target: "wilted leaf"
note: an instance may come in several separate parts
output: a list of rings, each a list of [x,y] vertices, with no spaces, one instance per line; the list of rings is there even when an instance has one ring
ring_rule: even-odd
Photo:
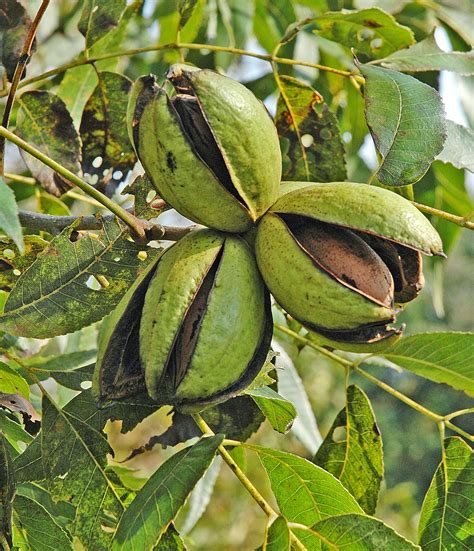
[[[413,33],[410,28],[400,25],[393,16],[378,8],[370,8],[357,11],[344,10],[335,12],[328,12],[314,19],[321,28],[316,31],[320,36],[339,43],[367,56],[374,59],[386,57],[395,51],[407,47],[415,42]]]
[[[286,520],[282,517],[277,517],[267,528],[264,541],[262,548],[262,551],[290,551],[290,531]]]
[[[446,120],[447,135],[445,144],[443,149],[436,159],[446,163],[450,163],[460,169],[466,169],[474,173],[474,130],[460,125],[450,120]]]
[[[277,107],[276,124],[279,134],[283,160],[282,180],[327,182],[345,180],[346,176],[344,149],[335,115],[330,111],[320,95],[312,88],[306,84],[292,77],[282,76],[280,94]]]
[[[365,393],[355,385],[347,387],[346,400],[346,405],[337,416],[323,443],[314,458],[314,462],[337,477],[356,499],[367,514],[374,514],[383,473],[382,441],[369,400]]]
[[[17,496],[14,501],[15,526],[21,530],[22,536],[29,545],[29,548],[38,551],[49,551],[53,549],[64,551],[72,549],[72,545],[66,532],[55,520],[45,508],[37,502],[27,497],[21,496]]]
[[[413,77],[387,69],[366,65],[359,67],[366,80],[365,91],[366,119],[377,149],[382,157],[377,176],[383,184],[391,186],[409,185],[415,183],[425,174],[434,158],[441,152],[445,139],[446,128],[442,101],[437,91]]]
[[[90,49],[93,44],[106,35],[117,26],[124,10],[126,6],[126,0],[85,0],[82,14],[78,26],[79,30],[86,40],[86,49]]]
[[[257,446],[248,445],[246,446],[257,453],[269,477],[272,489],[278,504],[281,513],[288,521],[300,523],[309,526],[326,517],[348,513],[364,513],[355,500],[339,481],[331,474],[303,458],[289,453]]]
[[[100,188],[112,185],[112,189],[125,178],[126,173],[132,168],[136,161],[136,156],[128,137],[126,116],[127,112],[128,96],[132,84],[129,79],[122,75],[110,72],[98,73],[99,83],[86,103],[82,117],[80,128],[80,133],[82,141],[82,167],[84,174],[88,174],[98,181],[93,184]]]
[[[4,67],[9,81],[13,78],[18,61],[32,22],[26,10],[18,0],[3,0],[0,10],[0,51],[2,52],[1,61]],[[36,39],[33,44],[33,52],[36,48]],[[24,71],[23,78],[26,75]]]
[[[474,540],[474,502],[472,498],[472,489],[474,477],[474,460],[472,450],[460,437],[453,437],[445,440],[444,445],[444,456],[434,476],[423,503],[419,525],[419,542],[424,551],[432,551],[442,549],[470,549]]]
[[[12,503],[15,492],[15,481],[13,463],[10,452],[8,443],[4,435],[0,431],[0,530],[1,542],[3,538],[11,547],[12,543],[11,523],[12,509]]]
[[[69,501],[76,507],[76,516],[69,528],[72,534],[78,538],[87,549],[108,550],[112,534],[103,530],[103,526],[113,527],[122,514],[123,508],[113,482],[105,470],[107,463],[107,455],[111,450],[104,435],[79,418],[61,409],[46,397],[43,397],[43,426],[41,434],[42,458],[44,473],[47,478],[48,488],[54,498]]]
[[[438,383],[445,383],[474,397],[474,373],[472,367],[472,359],[474,355],[474,334],[470,333],[442,332],[438,333],[425,333],[409,336],[402,339],[396,344],[383,353],[383,356],[392,362],[418,375]]]
[[[0,177],[0,203],[2,207],[0,210],[0,231],[11,237],[21,253],[24,251],[24,241],[19,219],[18,216],[18,209],[14,195],[11,189],[7,185],[2,177]]]
[[[47,244],[48,242],[36,235],[28,235],[24,237],[24,250],[21,254],[16,244],[11,240],[0,237],[0,290],[10,291],[17,282],[19,275],[28,268]]]
[[[98,235],[82,232],[76,241],[74,225],[67,228],[49,244],[27,271],[23,273],[6,302],[3,316],[0,316],[0,329],[11,333],[34,338],[44,338],[75,331],[101,319],[112,310],[135,279],[154,257],[158,250],[135,244],[127,238],[127,230],[117,221],[102,221],[102,229]],[[144,251],[147,255],[145,260],[141,260]]]
[[[20,374],[4,363],[0,360],[0,393],[7,394],[20,394],[25,398],[29,398],[29,386],[25,379]]]
[[[17,117],[16,131],[19,136],[48,156],[75,174],[79,174],[81,169],[80,164],[81,153],[80,148],[80,139],[75,129],[70,115],[64,103],[58,96],[46,91],[30,91],[22,94],[17,100],[20,107]],[[26,164],[33,175],[49,193],[57,196],[71,188],[69,182],[38,160],[27,153],[21,152]]]
[[[125,511],[117,528],[112,546],[113,551],[132,548],[143,549],[148,549],[155,544],[166,528],[168,524],[176,515],[184,503],[188,495],[209,466],[216,451],[223,439],[222,434],[207,438],[203,438],[196,444],[186,448],[175,454],[168,460],[155,472]]]
[[[383,550],[398,551],[409,551],[420,550],[419,547],[404,538],[382,522],[374,518],[355,514],[346,514],[325,519],[305,530],[298,528],[293,529],[294,533],[309,550],[317,549],[324,542],[324,549],[328,548],[332,551],[379,551]]]
[[[253,398],[253,399],[272,426],[274,430],[284,434],[290,429],[297,414],[296,410],[292,403],[285,399],[269,387],[263,387],[249,390],[245,393]]]
[[[436,71],[446,70],[455,72],[462,75],[472,75],[474,72],[474,51],[464,52],[454,51],[450,52],[446,52],[440,49],[435,40],[434,33],[430,36],[406,49],[398,51],[379,61],[384,67],[398,71],[409,72]]]

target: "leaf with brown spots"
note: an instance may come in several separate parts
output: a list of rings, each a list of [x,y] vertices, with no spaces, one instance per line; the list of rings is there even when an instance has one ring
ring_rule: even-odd
[[[80,162],[81,156],[80,140],[69,113],[63,101],[55,95],[46,91],[32,91],[24,93],[17,101],[20,107],[17,117],[16,131],[19,136],[48,156],[75,174],[80,174],[81,170]],[[70,184],[66,180],[29,154],[22,151],[22,155],[28,168],[45,190],[54,195],[59,196],[70,188]]]
[[[122,16],[123,12],[126,7],[126,0],[85,0],[82,14],[78,26],[79,30],[86,40],[86,49],[89,49],[92,45],[105,36],[117,26]]]
[[[109,72],[100,72],[98,76],[98,84],[89,98],[85,106],[80,126],[80,133],[82,141],[82,167],[84,174],[89,174],[98,181],[93,184],[100,188],[112,185],[114,187],[123,180],[128,170],[132,168],[136,161],[136,156],[128,136],[126,118],[129,91],[132,83],[128,78],[117,73]]]
[[[277,106],[276,123],[280,140],[283,163],[283,180],[325,182],[346,180],[346,171],[344,149],[335,115],[330,111],[320,95],[312,88],[303,82],[289,76],[282,76],[280,95]]]
[[[75,230],[74,224],[65,229],[62,233],[52,240],[36,260],[20,277],[16,285],[5,303],[4,313],[0,318],[0,330],[35,338],[46,338],[75,331],[100,320],[113,309],[136,278],[158,252],[158,249],[138,245],[130,240],[126,229],[117,221],[103,221],[101,231],[97,234],[81,232],[78,240],[72,240],[71,236]]]

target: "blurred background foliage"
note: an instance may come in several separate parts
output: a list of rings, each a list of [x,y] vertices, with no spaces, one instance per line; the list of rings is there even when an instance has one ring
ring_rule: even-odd
[[[290,23],[325,11],[378,6],[393,14],[398,22],[410,27],[419,41],[437,29],[435,36],[442,47],[466,51],[472,26],[472,7],[469,1],[432,1],[382,0],[199,0],[199,5],[181,34],[180,41],[229,46],[264,53],[271,51]],[[435,424],[388,395],[354,376],[354,381],[365,389],[371,400],[384,439],[385,479],[377,515],[408,538],[416,539],[417,516],[424,495],[440,458],[439,434]],[[474,244],[467,231],[434,218],[445,244],[448,260],[428,259],[425,267],[426,288],[417,301],[400,316],[408,334],[429,331],[465,331],[473,329],[474,269]],[[265,520],[229,469],[221,469],[210,506],[188,537],[196,550],[225,549],[229,551],[254,548],[260,544]],[[347,78],[299,66],[280,65],[281,71],[306,81],[319,91],[337,117],[345,145],[349,181],[366,182],[378,162],[364,118],[362,98]],[[301,350],[282,336],[281,340],[304,382],[321,434],[325,435],[344,402],[344,370],[307,348]],[[84,49],[84,39],[77,29],[82,3],[74,0],[54,0],[39,29],[37,50],[27,70],[27,76],[31,77],[71,60]],[[130,485],[135,486],[175,450],[156,448],[124,463],[120,463],[133,449],[147,442],[150,436],[165,429],[170,420],[165,411],[161,410],[126,435],[120,434],[119,423],[109,423],[107,431],[118,461],[114,462]],[[103,45],[104,51],[142,47],[175,41],[178,15],[176,0],[147,0],[133,3],[139,15],[132,19],[114,45]],[[463,216],[472,211],[472,180],[463,171],[437,161],[415,188],[415,200]],[[186,52],[186,60],[200,66],[218,69],[243,82],[275,112],[277,93],[270,65],[264,61],[203,49]],[[404,371],[373,367],[373,372],[420,403],[441,414],[471,405],[466,397],[445,385],[437,385]],[[308,27],[280,50],[279,55],[345,69],[353,69],[350,49],[315,35]],[[441,90],[448,117],[466,126],[473,121],[473,78],[433,73],[420,74],[416,77]],[[59,199],[32,185],[10,182],[22,207],[50,214],[86,213],[95,211],[97,207],[66,196]],[[72,110],[79,112],[96,83],[91,66],[82,66],[41,82],[42,89],[54,89]],[[169,64],[179,60],[178,52],[169,50],[101,61],[98,68],[119,71],[133,79],[145,73],[164,74]],[[45,356],[88,349],[95,346],[95,326],[71,335],[40,342],[21,339],[28,352]],[[285,436],[275,433],[266,422],[251,439],[260,444],[293,452],[309,458],[310,454],[291,432]],[[7,173],[26,173],[25,167],[13,147],[7,146]],[[263,489],[266,480],[256,459],[252,458],[245,466],[250,479]],[[61,404],[70,399],[72,392],[50,382],[48,387]],[[28,0],[24,5],[32,17],[40,4],[40,0]],[[118,195],[131,177],[124,174],[124,180],[115,193],[115,197],[126,204],[128,196]],[[472,431],[473,423],[466,416],[459,419],[459,426]],[[187,222],[175,215],[165,214],[159,221]],[[31,400],[38,407],[40,396],[34,395]]]

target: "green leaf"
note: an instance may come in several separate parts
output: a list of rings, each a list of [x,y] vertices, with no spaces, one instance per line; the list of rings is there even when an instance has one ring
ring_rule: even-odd
[[[21,375],[6,364],[0,361],[0,393],[9,394],[19,394],[28,399],[29,395],[29,386],[26,380]]]
[[[0,544],[7,542],[10,547],[12,546],[11,529],[12,503],[15,491],[15,480],[13,463],[8,442],[4,435],[0,431]]]
[[[466,169],[474,173],[474,130],[460,125],[450,120],[446,120],[447,136],[444,148],[436,158],[445,163],[450,163],[460,169]]]
[[[17,0],[3,1],[0,14],[0,28],[1,58],[0,60],[5,69],[8,80],[11,82],[26,39],[32,22],[22,3]],[[33,44],[32,54],[36,49],[36,39]],[[25,77],[25,73],[23,73],[23,78]]]
[[[216,451],[223,439],[222,435],[202,439],[196,444],[188,447],[175,454],[160,467],[151,477],[126,510],[121,519],[114,537],[112,551],[134,549],[150,549],[157,542],[169,523],[176,515],[184,503],[188,495],[209,466]]]
[[[256,0],[255,4],[254,33],[261,46],[269,53],[278,45],[288,26],[297,19],[292,3],[285,0]],[[281,50],[280,54],[284,55]]]
[[[58,96],[46,91],[32,91],[23,93],[17,101],[20,107],[17,117],[16,133],[20,137],[75,174],[79,174],[81,170],[80,163],[81,154],[79,137],[74,127],[72,119],[64,103]],[[22,150],[22,155],[29,169],[45,190],[54,195],[58,195],[70,189],[70,183],[40,161]]]
[[[435,382],[448,384],[454,388],[463,391],[469,395],[474,396],[474,372],[472,368],[472,359],[474,355],[474,333],[465,333],[447,332],[445,333],[425,333],[409,336],[402,339],[396,344],[383,353],[383,356],[398,365],[416,374]]]
[[[124,180],[126,173],[136,163],[136,157],[127,132],[127,115],[128,95],[132,84],[130,80],[122,75],[110,72],[100,72],[98,76],[98,84],[89,98],[85,106],[80,125],[80,133],[82,141],[82,167],[84,174],[90,174],[100,188],[113,183],[117,184]],[[122,174],[116,178],[116,173]]]
[[[272,523],[271,525],[267,526],[264,542],[262,547],[262,551],[290,551],[290,531],[286,520],[282,517],[277,517]]]
[[[474,33],[471,19],[472,13],[472,5],[470,0],[444,0],[443,5],[439,3],[434,4],[433,8],[439,18],[456,32],[467,44],[472,46],[474,43]]]
[[[303,458],[289,453],[257,446],[249,445],[247,447],[255,451],[258,455],[269,477],[272,489],[278,504],[281,513],[288,521],[300,523],[309,526],[326,517],[348,513],[364,513],[355,500],[339,481],[331,474]]]
[[[339,131],[336,117],[328,108],[319,94],[312,88],[305,83],[291,77],[283,76],[280,79],[281,84],[276,117],[276,124],[278,131],[283,160],[283,180],[325,182],[336,181],[342,181],[346,179],[346,171],[344,155],[344,148]]]
[[[443,549],[471,549],[474,538],[474,505],[472,489],[474,477],[474,462],[473,453],[469,446],[459,437],[454,437],[445,439],[443,459],[436,472],[423,502],[419,526],[419,542],[424,551],[431,551]]]
[[[384,550],[395,551],[413,551],[420,548],[404,538],[382,522],[374,518],[355,514],[347,514],[324,519],[308,529],[293,528],[293,532],[306,547],[310,551],[320,549],[319,545],[323,542],[324,548],[333,551],[380,551]]]
[[[53,498],[68,501],[76,507],[76,516],[69,528],[70,532],[80,540],[85,548],[104,551],[110,549],[111,532],[103,530],[103,526],[113,527],[122,514],[123,507],[117,494],[113,482],[106,471],[107,455],[112,452],[104,435],[76,416],[59,408],[45,396],[43,400],[43,415],[41,436],[42,458],[44,473],[47,479],[48,488]]]
[[[0,330],[32,338],[46,338],[75,331],[101,319],[112,310],[135,279],[154,257],[158,250],[138,245],[127,239],[127,231],[119,222],[115,221],[102,221],[102,229],[98,235],[92,235],[86,232],[76,233],[73,225],[61,232],[38,257],[28,270],[22,274],[6,302],[3,316],[0,316]],[[141,260],[143,252],[147,253],[146,260]],[[101,279],[104,286],[98,284]]]
[[[365,393],[355,385],[347,387],[346,396],[346,405],[337,416],[322,445],[314,458],[314,462],[337,477],[358,502],[367,514],[374,514],[383,475],[383,465],[382,442],[380,434],[370,402]]]
[[[86,40],[86,48],[89,49],[93,44],[106,35],[117,26],[124,10],[126,6],[126,0],[84,0],[84,6],[78,26],[79,30]]]
[[[292,403],[285,399],[269,387],[262,387],[254,389],[247,390],[246,394],[251,396],[262,412],[276,431],[284,434],[289,431],[297,414],[296,410]]]
[[[34,439],[31,435],[25,431],[22,425],[14,417],[10,417],[4,410],[0,410],[0,432],[4,434],[5,437],[16,452],[20,453],[20,448],[19,443],[29,444]]]
[[[377,61],[387,68],[399,71],[406,72],[439,71],[443,70],[455,72],[462,75],[470,75],[474,74],[474,51],[464,52],[452,51],[454,52],[446,52],[440,49],[437,44],[433,33],[430,36],[406,49],[395,52],[388,57]]]
[[[148,220],[152,218],[156,218],[160,214],[170,208],[157,194],[155,188],[146,174],[138,176],[127,186],[123,189],[122,194],[130,194],[134,196],[134,215],[142,219]]]
[[[393,16],[378,8],[370,8],[357,11],[344,10],[335,12],[329,12],[319,17],[315,18],[315,22],[320,26],[320,30],[314,31],[324,38],[337,42],[369,57],[375,59],[385,57],[398,50],[407,47],[415,42],[413,32],[407,27],[400,25]]]
[[[73,120],[75,128],[79,128],[80,121],[84,107],[91,93],[97,85],[98,80],[96,71],[115,71],[119,58],[115,57],[99,61],[94,63],[95,68],[89,64],[76,67],[67,70],[58,88],[57,95],[62,98],[68,109]],[[100,56],[108,52],[119,50],[125,38],[127,28],[129,23],[136,15],[142,4],[142,0],[135,0],[132,4],[127,7],[117,26],[109,32],[101,39],[92,46],[89,52],[90,57]]]
[[[9,188],[2,177],[0,177],[0,203],[2,207],[0,211],[0,230],[12,239],[22,254],[25,248],[23,236],[18,215],[18,209],[13,191]]]
[[[157,545],[153,547],[153,551],[185,551],[186,549],[185,545],[178,532],[172,522],[161,537]]]
[[[198,3],[198,0],[179,0],[178,7],[178,12],[180,16],[178,25],[178,29],[181,30],[186,24],[189,20],[192,14]]]
[[[55,549],[63,551],[72,549],[72,545],[65,530],[56,522],[53,516],[39,503],[27,497],[21,496],[17,496],[14,501],[14,513],[15,527],[20,529],[22,533],[22,537],[28,542],[29,548],[38,551],[48,551]]]
[[[445,138],[445,126],[443,104],[437,91],[413,77],[387,69],[367,65],[363,65],[359,68],[366,79],[365,91],[366,119],[377,149],[382,157],[377,176],[383,184],[391,186],[409,185],[415,183],[425,174],[434,158],[441,152]]]

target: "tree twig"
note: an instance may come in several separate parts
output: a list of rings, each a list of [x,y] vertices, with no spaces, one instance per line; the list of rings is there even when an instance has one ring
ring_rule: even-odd
[[[14,102],[16,93],[22,76],[29,61],[31,56],[31,52],[35,36],[40,22],[51,0],[43,0],[41,5],[31,25],[26,38],[17,63],[11,85],[9,89],[8,95],[2,119],[2,126],[6,128],[8,127],[11,112]],[[0,138],[0,175],[4,174],[4,161],[5,139],[2,135]]]
[[[459,216],[422,204],[412,201],[412,204],[422,212],[433,215],[465,228],[472,230],[474,230],[474,222],[470,221],[467,217],[463,217]]]
[[[58,233],[76,221],[79,220],[76,230],[98,230],[102,228],[102,222],[113,220],[116,216],[113,214],[102,216],[91,215],[85,216],[63,216],[43,214],[24,210],[20,210],[19,213],[20,222],[22,226],[30,229],[46,231],[54,235]],[[160,224],[155,224],[141,220],[143,226],[148,240],[162,240],[177,241],[189,233],[196,230],[196,226],[180,227],[164,226]]]

